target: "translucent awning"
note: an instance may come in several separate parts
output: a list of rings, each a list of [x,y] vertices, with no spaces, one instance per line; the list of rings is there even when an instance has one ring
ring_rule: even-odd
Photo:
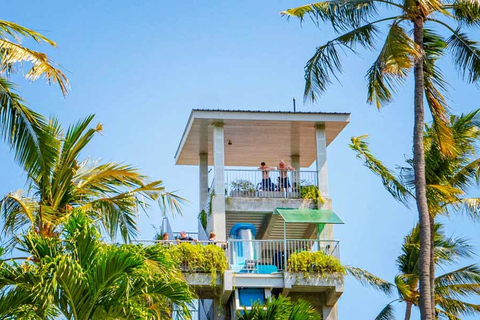
[[[332,210],[308,209],[277,208],[275,211],[275,214],[280,214],[286,223],[304,223],[339,224],[344,224],[340,217]]]

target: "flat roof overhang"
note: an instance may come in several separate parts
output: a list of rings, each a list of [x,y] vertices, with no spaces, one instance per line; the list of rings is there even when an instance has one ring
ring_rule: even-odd
[[[300,167],[309,167],[316,159],[316,147],[315,128],[319,125],[325,126],[327,141],[327,147],[350,121],[350,113],[331,113],[248,111],[214,110],[204,110],[194,109],[191,113],[175,156],[176,165],[199,165],[199,154],[207,153],[209,165],[213,165],[213,124],[223,124],[224,130],[225,166],[259,166],[262,160],[274,168],[282,158],[289,163],[291,155],[300,155]]]

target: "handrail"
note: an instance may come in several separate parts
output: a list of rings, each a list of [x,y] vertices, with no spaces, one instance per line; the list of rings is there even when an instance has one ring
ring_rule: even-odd
[[[270,273],[287,271],[287,263],[289,258],[292,254],[305,251],[312,252],[321,252],[326,255],[340,259],[340,255],[339,240],[298,239],[276,240],[267,239],[265,240],[253,240],[229,239],[225,242],[199,241],[191,241],[169,240],[165,241],[159,240],[135,240],[135,242],[157,244],[167,246],[177,245],[183,242],[187,242],[198,245],[216,245],[223,248],[227,257],[229,269],[236,273]]]
[[[250,169],[225,169],[225,183],[226,195],[230,197],[265,198],[300,198],[302,189],[311,186],[318,186],[318,172],[306,170],[291,171],[287,170],[271,170],[265,171],[258,169],[254,170]]]

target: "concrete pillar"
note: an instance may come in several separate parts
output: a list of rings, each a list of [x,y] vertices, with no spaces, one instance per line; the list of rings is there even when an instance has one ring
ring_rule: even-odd
[[[224,161],[225,157],[224,152],[224,128],[222,123],[217,123],[213,125],[213,143],[214,177],[215,181],[214,186],[215,195],[212,200],[212,230],[216,233],[218,241],[226,241],[225,207],[225,168]]]
[[[200,184],[199,193],[199,209],[200,211],[205,209],[206,201],[207,203],[208,191],[208,154],[204,153],[203,153],[199,155],[200,160],[199,169],[199,186]]]
[[[326,140],[325,125],[317,125],[316,128],[316,162],[318,178],[318,187],[321,193],[322,197],[328,197],[328,182],[327,159],[327,147]]]
[[[291,155],[291,166],[296,170],[292,172],[292,192],[299,193],[300,191],[300,156],[298,155]],[[299,194],[296,195],[299,196]]]
[[[328,200],[328,181],[327,158],[327,147],[325,127],[324,125],[316,125],[316,153],[317,157],[316,161],[318,180],[318,187],[320,191],[321,195],[326,203],[320,206],[320,208],[325,209],[331,209],[331,203],[329,198]],[[322,233],[319,235],[319,239],[324,240],[334,240],[333,225],[327,224],[323,229]]]
[[[200,153],[199,156],[199,212],[205,210],[208,215],[208,210],[206,209],[206,205],[208,197],[208,153]],[[206,231],[204,229],[199,218],[198,229],[199,227],[199,240],[207,240],[209,239],[204,239]]]
[[[322,320],[336,320],[338,319],[337,306],[338,305],[335,305],[331,307],[327,306],[323,306],[322,311]]]

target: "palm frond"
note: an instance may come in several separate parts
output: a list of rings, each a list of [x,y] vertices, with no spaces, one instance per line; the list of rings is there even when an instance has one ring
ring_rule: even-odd
[[[52,202],[52,207],[57,208],[65,201],[64,197],[70,190],[73,177],[78,169],[77,158],[87,144],[93,137],[95,133],[100,132],[102,128],[100,124],[95,128],[91,128],[87,130],[88,126],[93,119],[93,115],[91,115],[68,128],[68,129],[62,144],[59,160],[53,172],[51,186],[52,193],[55,197]]]
[[[384,307],[376,317],[375,320],[394,320],[396,319],[393,306],[392,307],[392,302],[391,302]]]
[[[385,165],[371,154],[368,143],[365,139],[369,136],[365,135],[364,136],[354,137],[351,138],[351,144],[348,146],[357,153],[357,158],[358,158],[364,161],[364,165],[381,178],[383,185],[392,196],[397,200],[406,205],[408,205],[408,201],[413,198],[413,194],[401,183]]]
[[[368,95],[367,102],[375,104],[377,108],[381,108],[385,104],[391,101],[392,95],[396,90],[397,86],[403,82],[413,65],[414,61],[419,55],[418,51],[413,41],[399,24],[400,21],[397,21],[391,25],[383,46],[377,59],[368,71],[366,76],[368,83]]]
[[[367,48],[373,48],[375,41],[375,37],[378,32],[378,28],[374,25],[381,21],[376,21],[357,28],[338,37],[317,48],[315,54],[307,63],[305,67],[305,77],[306,83],[304,93],[304,100],[308,100],[315,101],[317,95],[321,95],[326,89],[328,85],[332,83],[332,77],[337,79],[337,74],[342,72],[342,66],[338,49],[343,48],[354,52],[357,45]]]
[[[376,0],[333,0],[314,3],[286,10],[281,12],[282,15],[289,17],[295,17],[303,21],[306,15],[310,16],[318,26],[318,21],[329,22],[335,30],[339,29],[343,30],[354,29],[367,22],[368,18],[375,17],[377,13]]]
[[[19,44],[8,40],[4,38],[0,38],[0,70],[1,68],[4,74],[12,65],[27,62],[32,63],[32,67],[25,75],[27,79],[34,81],[43,76],[49,84],[58,84],[63,94],[66,95],[69,88],[68,80],[64,73],[58,68],[54,62],[50,60],[46,54],[32,50],[22,46]]]
[[[1,219],[3,223],[3,232],[9,235],[14,235],[26,225],[29,223],[34,226],[36,219],[36,211],[39,204],[34,199],[27,197],[25,192],[19,189],[18,191],[10,193],[0,201],[0,209]]]
[[[452,34],[447,41],[447,48],[451,51],[454,58],[454,62],[463,78],[470,83],[476,83],[480,78],[480,47],[478,42],[472,40],[460,29],[452,30]]]
[[[453,271],[447,273],[437,277],[435,281],[436,285],[440,288],[462,284],[474,284],[478,286],[480,285],[480,270],[476,264],[472,264]]]
[[[22,37],[26,37],[31,38],[37,42],[40,43],[44,42],[53,47],[56,47],[56,43],[39,33],[31,29],[29,29],[13,22],[8,21],[4,20],[0,20],[0,36],[5,37],[9,36],[13,38],[18,41],[20,41]]]
[[[391,295],[394,285],[376,276],[365,270],[356,267],[346,266],[346,270],[348,274],[352,276],[357,280],[364,286],[368,286],[381,291],[388,295]]]
[[[433,118],[433,127],[436,132],[437,140],[443,155],[452,155],[455,147],[453,139],[453,135],[448,118],[448,106],[443,94],[446,92],[446,82],[443,78],[442,74],[436,64],[437,59],[443,55],[443,52],[447,45],[443,37],[429,29],[424,29],[424,47],[425,53],[424,60],[424,78],[425,96]]]
[[[454,206],[454,208],[458,208],[460,213],[466,214],[468,216],[474,220],[479,220],[480,218],[480,198],[462,198],[460,202]]]
[[[455,0],[451,6],[447,6],[448,9],[453,9],[454,16],[456,20],[463,24],[468,25],[480,25],[480,3],[476,1],[464,0]]]
[[[54,142],[45,130],[47,123],[44,117],[28,108],[24,104],[22,99],[14,90],[14,84],[0,76],[0,133],[3,138],[10,146],[14,151],[16,161],[22,165],[29,174],[40,171],[44,168],[52,165],[52,156],[56,151]]]

